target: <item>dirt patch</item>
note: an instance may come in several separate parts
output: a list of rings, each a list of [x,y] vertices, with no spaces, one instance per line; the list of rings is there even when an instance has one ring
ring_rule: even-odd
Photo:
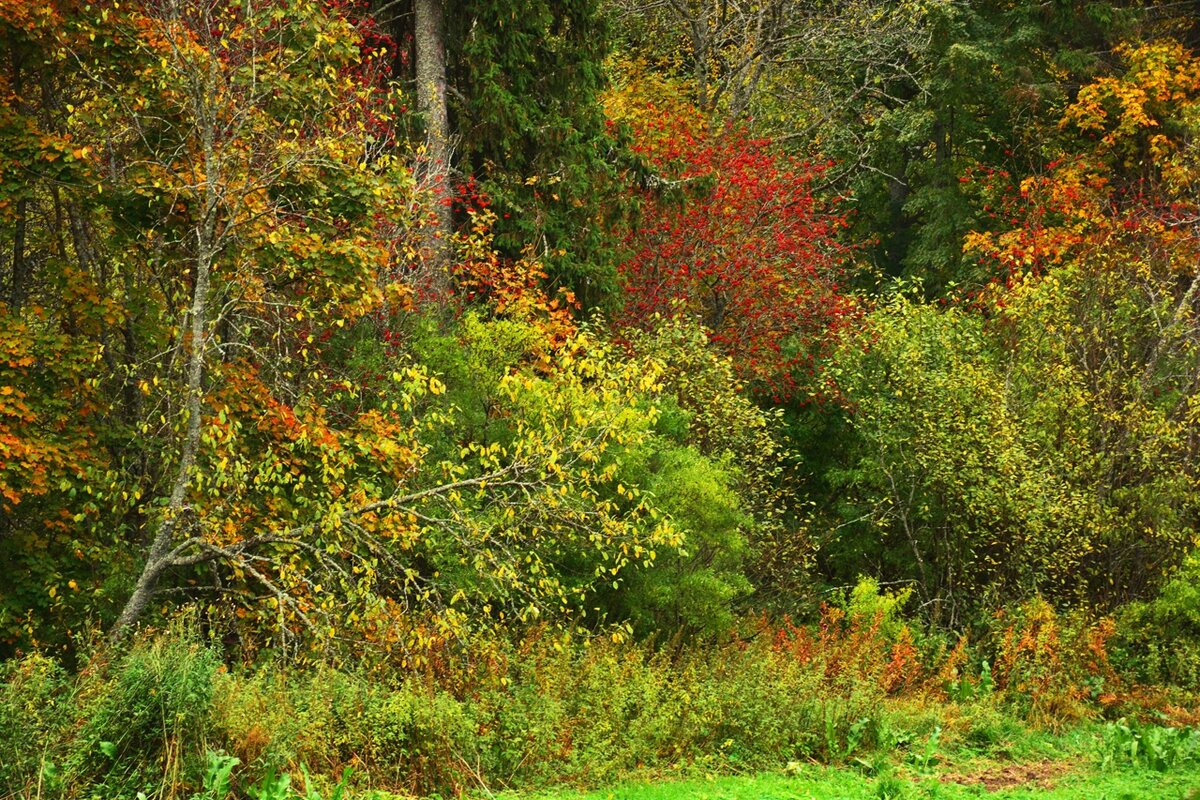
[[[940,776],[941,782],[981,786],[988,791],[997,791],[1010,788],[1035,787],[1048,790],[1053,788],[1057,780],[1074,769],[1072,764],[1058,761],[1044,761],[1021,764],[1011,764],[993,767],[976,772],[966,773],[950,773]]]

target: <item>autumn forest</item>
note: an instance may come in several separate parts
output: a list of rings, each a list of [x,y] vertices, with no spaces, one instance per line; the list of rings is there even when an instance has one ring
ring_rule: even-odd
[[[999,797],[1197,797],[1200,752],[1200,8],[1194,2],[1011,0],[0,0],[0,798],[561,798],[641,781],[625,798],[959,797],[997,790]]]

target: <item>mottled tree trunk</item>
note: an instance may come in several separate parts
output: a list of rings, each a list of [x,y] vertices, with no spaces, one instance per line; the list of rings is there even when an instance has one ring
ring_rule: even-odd
[[[212,311],[209,297],[212,271],[219,250],[218,225],[223,165],[217,151],[217,118],[208,106],[216,91],[211,72],[206,83],[203,76],[196,76],[192,87],[195,94],[192,100],[203,155],[204,181],[203,186],[204,208],[194,232],[196,243],[194,264],[195,277],[188,317],[188,347],[184,378],[185,394],[183,405],[186,421],[181,445],[180,458],[165,509],[153,539],[142,571],[129,598],[109,634],[110,641],[121,641],[145,612],[163,574],[174,565],[179,543],[176,538],[189,513],[188,496],[200,447],[206,361],[208,354]]]
[[[417,107],[424,118],[426,129],[425,151],[418,165],[419,180],[433,195],[433,219],[423,227],[423,248],[432,288],[443,299],[449,287],[449,248],[452,225],[449,176],[450,140],[447,99],[446,55],[444,37],[445,0],[414,0]]]

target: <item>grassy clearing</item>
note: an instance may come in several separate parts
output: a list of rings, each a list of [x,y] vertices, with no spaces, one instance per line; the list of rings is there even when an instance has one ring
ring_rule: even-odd
[[[591,792],[560,790],[502,796],[503,800],[811,800],[922,800],[968,798],[1074,800],[1200,800],[1200,765],[1189,759],[1171,763],[1149,761],[1145,751],[1165,751],[1142,737],[1139,748],[1129,748],[1128,729],[1112,725],[1083,725],[1056,735],[1016,727],[988,742],[975,745],[961,741],[940,747],[936,736],[887,752],[878,752],[835,766],[793,762],[782,772],[728,776],[687,774],[663,775]]]
[[[1167,800],[1200,798],[1200,773],[1185,771],[1163,773],[1144,771],[1099,772],[1077,768],[1069,762],[1038,762],[990,768],[974,772],[942,772],[923,776],[899,771],[871,777],[861,772],[845,768],[803,767],[792,774],[733,777],[633,785],[587,793],[564,791],[522,797],[526,800],[810,800],[872,799],[885,800],[977,798],[982,797],[1009,800],[1041,798],[1047,800],[1142,800],[1149,797]]]

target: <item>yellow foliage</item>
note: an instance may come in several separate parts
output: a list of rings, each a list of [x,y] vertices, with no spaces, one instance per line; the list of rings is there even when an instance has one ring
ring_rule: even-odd
[[[687,134],[698,139],[705,132],[707,123],[701,110],[692,103],[688,87],[682,80],[656,70],[643,60],[619,56],[610,61],[609,71],[613,78],[611,87],[600,98],[607,117],[615,124],[627,126],[639,133],[639,144],[652,154],[664,144],[669,144],[669,138]],[[671,129],[665,130],[663,124],[665,120],[671,120]]]
[[[1200,120],[1200,61],[1185,45],[1169,40],[1147,44],[1121,46],[1117,52],[1128,66],[1125,72],[1117,76],[1103,78],[1081,89],[1076,102],[1066,112],[1060,126],[1101,134],[1097,155],[1118,158],[1122,167],[1137,169],[1152,167],[1158,170],[1170,191],[1178,193],[1196,185],[1198,174],[1195,154],[1186,145]]]

